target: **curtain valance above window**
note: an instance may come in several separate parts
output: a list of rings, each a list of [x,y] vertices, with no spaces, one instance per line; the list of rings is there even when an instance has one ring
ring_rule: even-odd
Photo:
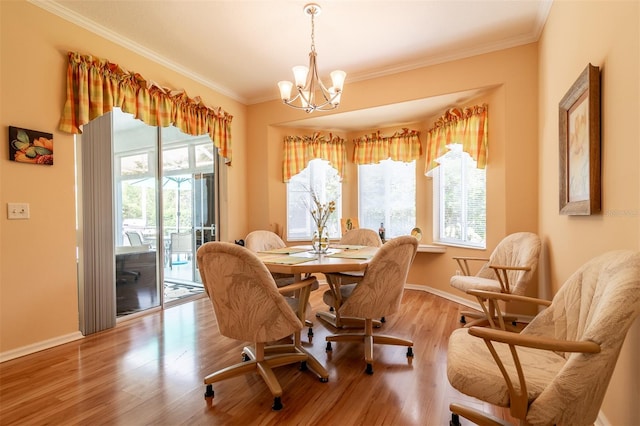
[[[385,137],[381,136],[379,131],[354,140],[355,145],[353,159],[354,163],[359,165],[370,164],[376,164],[384,160],[390,159],[395,161],[410,162],[419,158],[422,153],[422,148],[418,131],[403,128],[402,132],[397,132],[389,137]]]
[[[435,160],[447,153],[447,145],[456,143],[461,144],[463,151],[468,153],[477,163],[477,168],[485,169],[487,157],[488,106],[485,104],[462,108],[451,108],[441,117],[437,120],[433,128],[428,131],[426,141],[426,149],[425,174],[439,165]]]
[[[220,108],[210,108],[204,105],[199,97],[189,98],[185,92],[161,87],[154,82],[145,80],[140,74],[128,71],[106,60],[70,51],[68,55],[67,86],[67,97],[59,126],[59,130],[71,133],[81,133],[80,127],[93,119],[106,113],[117,107],[150,125],[164,127],[173,125],[185,133],[196,136],[208,134],[221,155],[229,165],[232,156],[231,143],[231,116]]]
[[[309,161],[318,158],[326,160],[337,170],[341,179],[344,178],[345,165],[346,161],[346,151],[345,140],[330,133],[328,137],[319,133],[315,133],[311,136],[288,136],[284,138],[283,180],[286,184],[295,175],[299,173],[307,167]]]

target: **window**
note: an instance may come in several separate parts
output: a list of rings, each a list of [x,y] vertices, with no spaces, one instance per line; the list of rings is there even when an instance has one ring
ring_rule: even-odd
[[[402,235],[408,235],[416,225],[416,191],[415,160],[409,163],[390,160],[384,160],[377,164],[358,165],[359,215],[360,227],[378,230],[380,223],[384,223],[386,239]]]
[[[482,248],[486,248],[486,186],[485,169],[476,169],[476,163],[467,153],[462,151],[462,145],[458,144],[447,145],[449,152],[437,159],[440,165],[433,170],[434,184],[433,188],[434,200],[434,240],[441,243]]]
[[[327,203],[333,200],[336,202],[336,210],[331,216],[327,224],[330,238],[340,239],[340,228],[339,219],[341,215],[341,182],[337,170],[330,165],[328,161],[320,159],[314,159],[309,162],[307,168],[291,178],[287,185],[287,240],[311,240],[315,226],[308,207],[312,205],[311,190],[315,191],[322,203]]]

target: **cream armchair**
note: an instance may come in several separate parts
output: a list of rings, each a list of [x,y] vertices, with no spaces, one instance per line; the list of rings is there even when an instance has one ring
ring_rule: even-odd
[[[475,257],[453,257],[458,264],[461,275],[454,275],[449,282],[451,286],[465,292],[472,290],[482,290],[501,293],[520,295],[524,294],[528,283],[531,279],[537,267],[541,248],[540,238],[536,234],[528,232],[518,232],[507,236],[498,244],[488,259]],[[466,323],[466,317],[477,318],[467,326],[486,324],[490,318],[495,317],[499,306],[490,298],[487,311],[480,314],[473,312],[463,312],[459,322]],[[485,262],[476,275],[472,275],[470,264],[475,261]],[[515,321],[515,317],[508,320]]]
[[[411,340],[387,335],[373,334],[373,318],[379,318],[396,313],[400,306],[409,269],[417,252],[418,240],[412,236],[401,236],[388,241],[379,249],[370,262],[361,281],[357,283],[349,298],[340,306],[338,313],[344,316],[349,316],[364,319],[364,333],[344,333],[331,335],[326,337],[327,344],[326,348],[327,352],[332,352],[331,342],[364,342],[364,356],[366,364],[366,374],[373,374],[373,344],[380,344],[407,346],[407,356],[410,360],[413,356]]]
[[[308,352],[302,346],[300,338],[311,285],[317,280],[313,277],[286,287],[288,291],[299,291],[299,298],[286,298],[280,293],[269,271],[259,258],[249,250],[235,244],[223,242],[207,242],[197,250],[197,261],[206,292],[211,300],[215,313],[219,330],[222,335],[230,338],[254,343],[244,347],[242,352],[244,361],[215,372],[205,377],[206,392],[205,397],[214,398],[213,383],[249,373],[257,373],[263,378],[274,397],[273,410],[282,409],[282,389],[274,373],[274,368],[293,363],[300,363],[303,370],[309,367],[316,373],[322,382],[328,381],[328,374],[325,368]],[[277,341],[293,335],[293,344],[270,345],[266,343]]]
[[[452,386],[461,392],[491,404],[509,408],[512,416],[520,420],[522,425],[590,425],[595,422],[627,331],[640,313],[640,252],[614,251],[596,257],[579,268],[562,286],[551,302],[519,296],[491,292],[473,291],[476,295],[497,300],[529,301],[546,306],[519,334],[503,330],[481,327],[461,328],[451,334],[448,346],[447,375]],[[501,420],[474,409],[451,403],[450,408],[453,414],[452,425],[458,425],[460,415],[480,425],[507,424]]]

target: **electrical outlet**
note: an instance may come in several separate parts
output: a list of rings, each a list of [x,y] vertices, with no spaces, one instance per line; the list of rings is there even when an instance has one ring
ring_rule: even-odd
[[[7,203],[7,215],[8,219],[29,219],[30,216],[29,211],[29,203]]]

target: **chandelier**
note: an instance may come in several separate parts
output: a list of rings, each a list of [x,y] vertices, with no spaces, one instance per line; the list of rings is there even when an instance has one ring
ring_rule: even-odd
[[[296,90],[295,96],[291,99],[291,92],[293,87],[293,83],[289,81],[282,81],[278,82],[281,98],[284,103],[296,109],[301,109],[308,113],[315,111],[326,111],[334,109],[339,105],[346,73],[340,70],[332,71],[330,75],[332,82],[332,87],[327,89],[318,76],[314,38],[314,17],[321,13],[321,9],[319,5],[310,3],[304,6],[304,13],[311,16],[311,50],[309,54],[309,67],[303,66],[297,66],[293,67]]]

